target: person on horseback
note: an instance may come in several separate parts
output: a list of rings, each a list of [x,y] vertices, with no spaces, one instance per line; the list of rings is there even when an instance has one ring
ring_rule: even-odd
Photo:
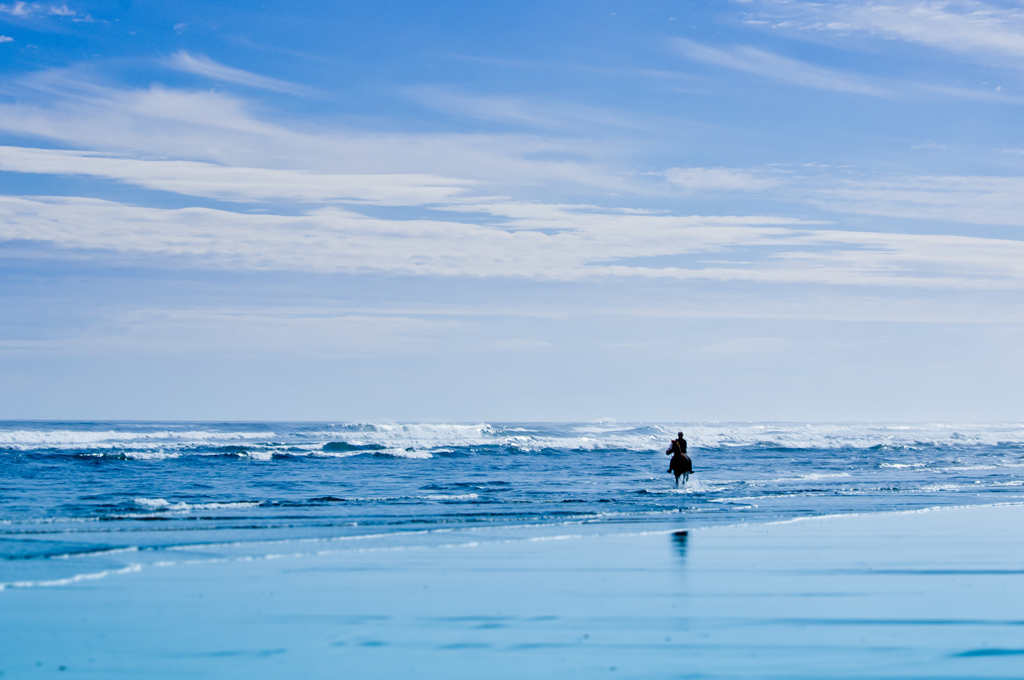
[[[675,481],[677,488],[679,485],[679,478],[683,475],[684,485],[688,480],[689,474],[693,471],[692,466],[692,462],[687,453],[687,443],[683,435],[683,432],[679,432],[677,439],[673,440],[671,445],[665,455],[671,455],[672,457],[668,471],[675,475]]]

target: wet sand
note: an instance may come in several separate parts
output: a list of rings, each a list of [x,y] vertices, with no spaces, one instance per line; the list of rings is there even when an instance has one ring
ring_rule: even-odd
[[[311,548],[309,544],[282,544],[277,558],[207,562],[199,555],[182,555],[182,561],[60,586],[7,589],[0,593],[0,669],[5,677],[418,678],[626,677],[647,678],[1024,678],[1024,506],[991,506],[820,518],[792,522],[689,530],[685,536],[663,531],[578,535],[568,526],[563,537],[479,542],[453,533],[448,544],[404,549]]]

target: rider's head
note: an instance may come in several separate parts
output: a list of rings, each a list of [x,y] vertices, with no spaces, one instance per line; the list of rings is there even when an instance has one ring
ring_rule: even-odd
[[[678,432],[678,438],[683,438],[683,432]]]

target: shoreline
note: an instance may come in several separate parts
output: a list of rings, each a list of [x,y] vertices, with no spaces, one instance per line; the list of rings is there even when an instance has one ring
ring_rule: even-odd
[[[776,519],[754,519],[724,523],[689,524],[684,513],[680,519],[662,519],[569,520],[562,522],[432,528],[334,536],[282,538],[205,543],[192,543],[172,546],[172,551],[231,546],[244,547],[335,545],[337,548],[212,557],[206,560],[178,560],[162,559],[141,563],[135,562],[97,572],[81,573],[59,578],[0,582],[0,592],[11,589],[60,587],[83,580],[95,580],[146,569],[182,567],[208,563],[243,563],[285,557],[303,559],[355,552],[393,551],[456,547],[464,545],[484,546],[536,541],[624,536],[668,536],[682,531],[697,532],[793,524],[810,521],[887,515],[920,514],[940,511],[1024,506],[1024,501],[980,504],[941,505],[901,510],[881,510],[862,512],[844,512]],[[127,546],[39,558],[46,561],[60,561],[117,555],[167,554],[145,547]],[[462,539],[452,543],[436,543],[429,540],[441,536]],[[366,547],[347,547],[376,541],[386,544]],[[571,529],[586,530],[570,534],[560,533]],[[428,539],[414,544],[408,539]],[[516,535],[528,532],[539,532],[534,535]],[[638,530],[629,529],[636,526],[650,528]],[[34,520],[20,520],[21,524]]]
[[[797,518],[771,522],[657,531],[542,537],[498,542],[474,541],[410,548],[337,550],[310,555],[181,564],[56,587],[11,589],[1,593],[0,626],[7,640],[0,669],[8,677],[35,677],[64,667],[88,678],[125,674],[183,677],[206,673],[219,677],[336,677],[341,668],[350,677],[478,677],[481,669],[498,678],[571,673],[585,677],[610,673],[638,677],[1019,677],[1024,593],[1024,504],[1009,503]]]
[[[557,523],[514,524],[510,525],[427,529],[324,537],[303,537],[176,546],[177,550],[234,545],[245,547],[320,545],[334,545],[338,547],[301,552],[291,551],[190,560],[159,559],[145,563],[134,562],[99,571],[78,573],[58,578],[0,582],[0,593],[9,590],[41,588],[59,588],[82,581],[93,581],[146,570],[193,566],[202,564],[241,563],[284,558],[313,559],[356,552],[380,552],[473,546],[503,545],[524,542],[621,536],[670,536],[680,531],[697,532],[793,524],[808,521],[888,515],[921,514],[939,511],[1024,506],[1024,501],[971,505],[944,505],[910,509],[836,513],[779,519],[755,519],[740,522],[686,526],[685,521],[640,519],[590,521],[586,520]],[[126,555],[165,554],[139,547],[118,547],[44,558],[51,561],[99,557],[107,555]],[[439,535],[465,539],[452,544],[427,542],[414,544],[401,542],[413,538],[429,539]],[[516,534],[529,531],[544,531],[534,536],[482,536],[478,534]],[[364,541],[398,544],[365,547],[341,547],[357,545]],[[651,529],[614,531],[631,525],[647,526]],[[589,530],[571,534],[551,533],[582,528]],[[678,523],[674,528],[661,528],[669,523]]]

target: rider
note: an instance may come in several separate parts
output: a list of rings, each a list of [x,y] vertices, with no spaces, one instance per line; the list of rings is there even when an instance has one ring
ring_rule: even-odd
[[[680,476],[684,476],[684,483],[688,480],[688,476],[692,471],[692,462],[687,453],[687,443],[683,435],[683,432],[679,432],[677,439],[673,440],[665,455],[672,455],[668,472],[672,472],[675,476],[676,486],[678,486]]]

